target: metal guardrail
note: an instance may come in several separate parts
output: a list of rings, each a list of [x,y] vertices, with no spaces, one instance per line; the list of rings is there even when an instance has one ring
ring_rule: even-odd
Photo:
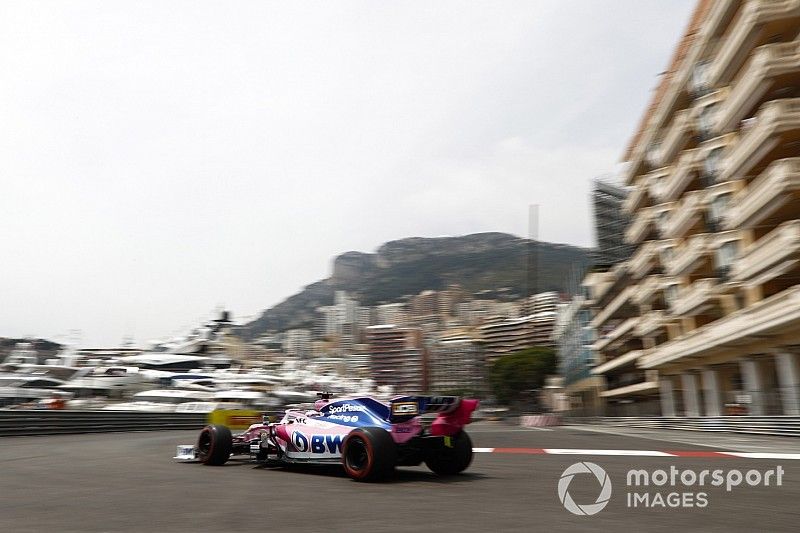
[[[198,413],[155,413],[127,411],[103,411],[39,410],[0,410],[0,436],[17,436],[114,432],[168,430],[198,430],[206,424],[206,414]]]
[[[728,432],[762,435],[800,437],[800,416],[722,416],[718,417],[571,417],[566,420],[567,423],[585,423],[616,427],[628,427],[693,431]]]

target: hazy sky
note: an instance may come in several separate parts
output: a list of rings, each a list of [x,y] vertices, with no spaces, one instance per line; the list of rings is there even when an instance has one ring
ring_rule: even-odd
[[[27,0],[0,4],[0,336],[38,335],[61,340],[69,329],[81,329],[83,346],[117,345],[125,334],[140,342],[180,332],[223,303],[240,319],[275,304],[307,284],[328,275],[331,257],[346,250],[372,251],[384,241],[410,236],[437,236],[492,231],[526,234],[526,205],[540,203],[540,239],[591,246],[593,239],[588,196],[590,178],[613,171],[690,15],[694,0],[577,0],[478,2],[211,2],[205,1],[35,2]]]

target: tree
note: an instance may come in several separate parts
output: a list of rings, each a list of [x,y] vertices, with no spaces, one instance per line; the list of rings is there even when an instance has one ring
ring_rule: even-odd
[[[508,404],[526,397],[530,397],[530,390],[539,389],[543,386],[546,376],[556,372],[556,354],[552,348],[535,346],[521,351],[505,355],[496,360],[492,366],[489,374],[490,382],[494,395],[501,404]]]

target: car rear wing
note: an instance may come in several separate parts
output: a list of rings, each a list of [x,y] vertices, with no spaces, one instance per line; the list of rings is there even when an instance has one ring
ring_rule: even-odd
[[[407,421],[416,416],[434,413],[445,414],[454,412],[458,408],[462,401],[460,397],[454,396],[405,396],[394,398],[390,401],[390,422],[395,423]]]
[[[405,423],[417,416],[428,413],[436,413],[436,417],[430,425],[430,434],[434,436],[452,436],[458,434],[464,426],[471,422],[471,414],[478,407],[479,401],[475,399],[464,399],[454,396],[409,396],[390,399],[390,414],[389,421],[393,424]]]

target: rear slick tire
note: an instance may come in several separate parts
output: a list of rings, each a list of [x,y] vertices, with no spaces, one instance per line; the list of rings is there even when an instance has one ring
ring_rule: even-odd
[[[470,438],[466,432],[462,431],[451,437],[451,448],[444,445],[431,450],[428,453],[425,462],[429,469],[438,475],[443,476],[449,476],[458,474],[465,470],[470,464],[473,456],[472,443]]]
[[[382,480],[389,476],[394,470],[397,460],[397,450],[395,442],[389,432],[379,427],[365,427],[355,429],[348,434],[342,445],[342,464],[346,474],[353,480],[366,482]]]
[[[198,460],[205,465],[214,466],[220,466],[226,463],[230,457],[232,450],[232,435],[229,428],[223,425],[210,425],[203,428],[200,433],[196,447]]]

